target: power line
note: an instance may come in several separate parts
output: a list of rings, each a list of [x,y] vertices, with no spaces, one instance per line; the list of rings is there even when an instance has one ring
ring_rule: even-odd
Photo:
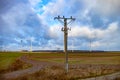
[[[64,23],[64,27],[62,27],[61,31],[65,32],[64,33],[64,46],[65,60],[65,65],[66,73],[68,73],[68,59],[67,46],[67,42],[68,34],[68,30],[72,30],[69,28],[67,28],[67,25],[76,19],[71,16],[70,18],[65,18],[64,16],[62,17],[58,16],[58,17],[53,18],[55,19],[59,19],[57,20],[63,23]],[[67,21],[70,20],[69,22]]]

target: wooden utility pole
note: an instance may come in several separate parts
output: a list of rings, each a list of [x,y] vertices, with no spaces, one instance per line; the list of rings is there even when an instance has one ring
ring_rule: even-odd
[[[70,30],[70,28],[67,28],[67,26],[70,22],[75,20],[75,18],[72,18],[72,15],[70,18],[66,18],[63,16],[64,17],[57,16],[59,17],[55,17],[54,19],[58,19],[60,22],[64,23],[64,28],[63,26],[61,30],[64,32],[64,46],[65,60],[65,65],[66,73],[68,73],[68,59],[67,46],[67,42],[68,34],[68,30]],[[69,22],[66,21],[70,20],[69,21]]]

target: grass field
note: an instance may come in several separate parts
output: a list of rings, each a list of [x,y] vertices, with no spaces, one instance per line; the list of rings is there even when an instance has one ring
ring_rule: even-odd
[[[22,53],[14,52],[0,52],[0,70],[3,69],[7,69],[9,66],[10,65],[19,57],[23,55]]]
[[[41,79],[50,80],[78,80],[82,78],[92,77],[109,74],[112,73],[120,71],[120,52],[103,52],[99,53],[69,53],[68,58],[69,56],[69,64],[71,64],[71,65],[69,68],[69,72],[66,76],[65,70],[63,66],[62,67],[55,64],[53,65],[55,66],[50,66],[39,71],[33,74],[28,75],[17,79],[15,80],[43,80]],[[7,69],[9,66],[10,65],[16,61],[16,59],[20,57],[20,56],[27,55],[29,59],[40,61],[44,61],[49,63],[50,62],[64,64],[65,60],[65,55],[64,53],[50,52],[43,52],[45,53],[39,52],[28,52],[24,53],[16,52],[0,52],[0,70],[5,69]],[[75,65],[76,66],[71,66],[73,65]],[[17,63],[18,62],[14,63],[17,64]]]
[[[120,53],[116,52],[112,52],[106,53],[108,52],[103,52],[101,53],[78,53],[72,54],[74,53],[69,53],[68,58],[69,56],[69,63],[72,64],[120,64]],[[40,54],[36,53],[31,53],[30,56],[31,59],[42,61],[47,61],[51,62],[64,63],[65,61],[65,54],[61,53],[38,53]]]
[[[72,64],[120,64],[120,52],[102,52],[100,53],[78,53],[72,54],[74,53],[69,53],[68,58],[69,56],[69,63]],[[21,56],[26,54],[30,55],[30,58],[34,60],[45,61],[55,62],[60,63],[64,63],[65,61],[65,54],[63,53],[38,53],[40,52],[36,53],[37,52],[28,53],[12,52],[0,52],[0,69],[6,69],[9,65],[15,61],[15,59]]]
[[[58,66],[54,66],[46,68],[38,72],[37,72],[34,74],[24,77],[22,77],[28,80],[31,79],[35,80],[34,79],[40,80],[38,79],[43,80],[41,79],[51,80],[78,80],[90,77],[94,77],[108,74],[114,73],[120,71],[120,52],[102,52],[100,53],[76,53],[72,54],[74,53],[69,53],[69,64],[74,65],[74,67],[70,66],[69,67],[69,71],[67,75],[65,73],[65,69],[62,67]],[[31,53],[29,57],[31,59],[41,61],[53,62],[57,63],[64,64],[65,60],[65,54],[63,53]],[[110,78],[106,79],[109,80],[109,79]]]

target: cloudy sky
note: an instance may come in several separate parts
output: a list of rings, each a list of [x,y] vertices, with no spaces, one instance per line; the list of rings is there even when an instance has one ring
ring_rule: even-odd
[[[71,28],[71,31],[69,31],[68,38],[68,49],[85,50],[90,50],[90,41],[91,43],[91,49],[94,50],[120,50],[120,0],[0,0],[0,48],[4,50],[18,50],[25,49],[30,50],[30,44],[32,40],[33,49],[36,50],[45,50],[49,49],[50,50],[63,49],[63,31],[62,33],[61,29],[63,26],[63,24],[57,20],[54,20],[54,17],[57,17],[58,15],[67,17],[68,19],[71,15],[72,16],[77,19],[76,20],[67,26]]]

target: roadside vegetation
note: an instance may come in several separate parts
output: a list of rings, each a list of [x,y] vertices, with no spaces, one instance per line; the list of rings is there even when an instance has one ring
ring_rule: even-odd
[[[42,79],[47,80],[78,80],[88,78],[101,76],[113,73],[119,70],[120,72],[120,69],[116,66],[111,66],[107,65],[109,66],[101,65],[83,65],[78,67],[80,68],[72,68],[72,67],[70,68],[68,73],[66,74],[64,67],[53,65],[55,66],[47,67],[45,68],[33,74],[32,74],[18,78],[14,79],[15,80],[44,80]],[[116,79],[118,79],[117,77]]]
[[[0,71],[2,69],[6,69],[19,57],[23,55],[24,54],[13,52],[0,52]]]
[[[31,66],[30,64],[27,64],[19,60],[19,59],[23,54],[24,56],[24,53],[12,52],[1,52],[0,55],[0,74],[6,73],[19,70],[24,69],[25,69]]]

